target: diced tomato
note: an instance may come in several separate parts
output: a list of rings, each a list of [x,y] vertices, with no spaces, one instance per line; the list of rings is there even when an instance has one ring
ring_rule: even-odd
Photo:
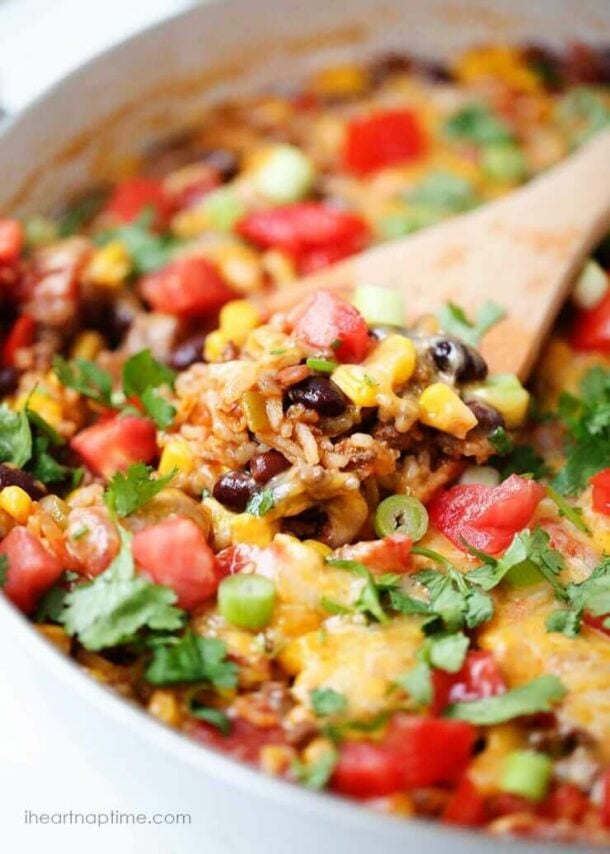
[[[610,827],[610,769],[605,771],[602,776],[602,792],[601,815],[602,822],[605,827]]]
[[[593,509],[606,515],[610,515],[610,468],[606,468],[590,478],[590,482],[592,486],[592,503]]]
[[[507,548],[515,535],[529,524],[538,505],[546,493],[544,488],[533,480],[512,475],[496,488],[479,484],[454,486],[436,496],[428,507],[432,523],[462,551],[468,551],[464,542],[494,555]]]
[[[29,346],[33,343],[35,334],[35,321],[29,314],[22,314],[15,322],[9,334],[4,343],[2,354],[2,360],[4,365],[9,366],[15,365],[15,360],[17,352],[21,349]]]
[[[603,624],[610,618],[610,614],[594,615],[587,611],[585,611],[583,615],[583,622],[588,626],[610,637],[610,629]]]
[[[374,113],[370,115],[353,119],[348,125],[343,156],[344,168],[348,171],[357,174],[365,175],[395,164],[410,162],[419,158],[424,154],[427,148],[425,133],[416,113],[408,108]]]
[[[301,273],[310,273],[364,249],[368,242],[370,234],[366,222],[356,214],[336,209],[320,202],[301,202],[251,212],[238,223],[237,230],[240,235],[260,247],[280,249],[292,257]]]
[[[506,685],[499,671],[493,655],[486,651],[470,651],[461,670],[454,674],[434,669],[432,676],[434,695],[432,710],[432,714],[439,715],[450,703],[471,701],[501,694],[506,691]]]
[[[136,563],[154,582],[168,586],[176,592],[179,606],[190,611],[204,602],[216,592],[220,578],[216,565],[215,556],[198,525],[190,519],[175,516],[134,534],[132,549]]]
[[[121,182],[115,189],[105,208],[105,213],[122,223],[128,223],[138,218],[147,208],[152,208],[155,215],[154,224],[160,228],[165,225],[172,210],[172,203],[166,194],[161,180],[152,178],[138,177]]]
[[[465,722],[398,713],[394,715],[382,740],[375,743],[360,741],[348,741],[342,745],[337,765],[334,771],[331,784],[336,791],[356,797],[380,797],[405,788],[423,787],[453,781],[461,775],[469,761],[475,739],[475,728]]]
[[[18,259],[23,248],[24,238],[23,229],[21,225],[17,220],[0,218],[0,264],[10,264]]]
[[[443,822],[465,826],[479,826],[485,823],[486,817],[485,803],[484,799],[470,779],[464,775],[449,798],[442,815]]]
[[[540,813],[554,821],[567,821],[576,823],[580,821],[588,810],[590,805],[589,798],[576,786],[569,783],[562,783],[556,786],[540,807]]]
[[[359,798],[384,797],[400,790],[403,783],[402,771],[400,758],[392,754],[381,745],[363,741],[346,741],[341,748],[338,760],[331,779],[331,788],[340,793]]]
[[[610,352],[610,292],[609,290],[599,303],[591,309],[579,311],[576,315],[572,327],[570,341],[575,350],[590,351]]]
[[[24,527],[16,527],[11,529],[0,545],[0,555],[6,555],[8,562],[6,581],[3,588],[5,595],[21,610],[29,614],[35,609],[39,598],[45,592],[58,580],[62,573],[63,567],[57,558],[49,553],[38,539]]]
[[[535,812],[537,807],[536,802],[523,796],[507,793],[501,793],[491,798],[488,805],[490,813],[490,817],[497,817],[522,813],[530,814]]]
[[[183,317],[199,316],[219,310],[222,305],[234,298],[235,294],[212,265],[204,258],[191,256],[178,259],[160,270],[145,277],[140,284],[142,295],[154,310]]]
[[[135,416],[115,417],[102,421],[77,433],[71,441],[71,446],[82,458],[88,467],[95,473],[109,479],[118,471],[124,471],[133,463],[141,461],[147,463],[151,462],[158,454],[155,425],[151,420]]]
[[[268,551],[259,546],[244,544],[240,544],[235,546],[230,546],[222,550],[216,555],[217,567],[222,577],[235,574],[247,569],[253,572],[267,557],[267,562],[272,559]]]
[[[111,520],[105,507],[76,507],[68,514],[66,530],[67,550],[73,561],[73,565],[76,570],[89,576],[96,576],[106,569],[119,552],[120,544],[119,536],[116,526]]]
[[[254,763],[258,762],[261,749],[266,746],[271,745],[285,744],[286,740],[283,730],[278,727],[258,727],[243,719],[238,718],[231,721],[231,732],[225,736],[214,727],[203,722],[192,720],[187,726],[188,733],[199,742],[218,749],[239,760]]]
[[[383,573],[388,572],[404,572],[410,568],[411,562],[410,556],[412,541],[406,534],[394,534],[378,540],[357,542],[351,545],[343,546],[335,551],[335,558],[358,561],[368,567],[371,571]]]
[[[334,294],[324,290],[316,292],[297,320],[294,329],[294,336],[304,344],[314,349],[332,350],[336,358],[343,362],[361,362],[370,350],[371,346],[367,324],[358,310]]]

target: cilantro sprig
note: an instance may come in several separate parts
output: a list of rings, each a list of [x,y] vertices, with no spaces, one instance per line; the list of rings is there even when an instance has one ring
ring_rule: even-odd
[[[235,687],[237,678],[237,669],[235,663],[228,659],[226,645],[221,639],[203,637],[189,630],[181,638],[169,637],[156,642],[154,648],[154,656],[144,675],[146,680],[154,685],[168,685],[193,682],[207,683],[218,689],[230,689]]]
[[[450,301],[446,302],[441,308],[438,314],[440,325],[446,332],[459,338],[469,345],[476,347],[485,334],[505,316],[506,312],[493,301],[488,300],[478,309],[474,320],[469,319],[464,310],[458,305]]]
[[[579,583],[570,583],[565,588],[565,600],[567,607],[553,611],[547,619],[546,624],[549,631],[560,632],[569,637],[575,637],[580,631],[585,610],[595,617],[609,615],[603,623],[606,628],[610,628],[610,556],[604,556],[600,564],[596,567],[588,578]]]
[[[131,534],[118,525],[121,544],[120,551],[108,568],[91,582],[77,585],[66,595],[60,619],[68,634],[76,637],[89,650],[99,650],[134,641],[142,628],[157,631],[176,631],[184,625],[185,613],[174,605],[177,598],[175,592],[167,587],[155,584],[136,574],[131,547]]]
[[[153,469],[141,462],[129,466],[125,473],[117,472],[110,481],[104,495],[104,499],[111,512],[121,518],[126,517],[137,511],[168,485],[175,475],[175,470],[164,476],[152,478]]]
[[[554,704],[560,702],[567,690],[555,675],[543,675],[537,679],[499,695],[477,700],[450,705],[443,714],[450,718],[466,721],[478,726],[482,726],[500,724],[521,716],[552,711]]]
[[[160,429],[165,429],[172,423],[176,410],[158,391],[163,387],[173,389],[176,373],[153,358],[150,349],[145,349],[130,357],[124,364],[122,372],[122,392],[117,394],[113,392],[113,380],[111,374],[94,362],[80,358],[69,361],[58,355],[53,358],[53,370],[62,384],[101,405],[119,411],[133,411],[127,399],[137,397],[143,406],[146,413]]]

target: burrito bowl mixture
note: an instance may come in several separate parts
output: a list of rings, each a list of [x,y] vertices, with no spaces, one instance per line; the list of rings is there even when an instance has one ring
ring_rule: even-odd
[[[147,150],[121,181],[95,188],[49,216],[0,220],[0,581],[5,595],[45,636],[93,677],[193,739],[291,782],[357,799],[376,810],[530,837],[606,845],[610,843],[610,375],[610,245],[603,245],[585,267],[528,389],[512,375],[490,375],[476,345],[506,309],[490,298],[473,318],[453,303],[405,328],[406,307],[399,295],[370,286],[359,288],[350,303],[319,290],[290,314],[265,315],[264,295],[377,242],[401,236],[498,197],[560,160],[610,122],[610,52],[574,45],[560,54],[539,46],[474,48],[446,68],[394,54],[364,65],[329,66],[292,88],[212,107],[197,127]]]

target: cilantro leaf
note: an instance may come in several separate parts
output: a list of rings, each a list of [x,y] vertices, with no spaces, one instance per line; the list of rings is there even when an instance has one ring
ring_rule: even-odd
[[[446,216],[466,211],[475,207],[478,201],[472,182],[465,178],[446,172],[438,171],[430,174],[417,186],[408,193],[407,200],[409,204],[430,215]]]
[[[330,748],[310,763],[304,763],[297,759],[292,762],[292,770],[297,781],[305,787],[316,791],[324,788],[330,779],[338,759],[338,754],[334,749]]]
[[[546,624],[548,631],[561,632],[570,637],[575,637],[580,631],[585,610],[596,616],[610,615],[610,557],[605,556],[599,565],[594,569],[589,577],[581,582],[568,584],[565,591],[568,608],[552,612],[547,619]]]
[[[463,666],[470,640],[462,631],[454,633],[443,633],[426,638],[425,655],[430,664],[434,667],[449,673],[457,673]]]
[[[142,213],[134,222],[106,231],[97,236],[97,241],[102,245],[118,239],[125,247],[132,262],[135,274],[143,274],[151,272],[164,266],[172,260],[181,243],[170,234],[159,234],[151,229],[155,211],[147,210]]]
[[[555,675],[544,675],[530,682],[502,694],[474,701],[452,704],[444,711],[444,716],[455,719],[463,720],[479,726],[500,724],[521,716],[552,711],[553,704],[561,701],[567,690]]]
[[[559,515],[569,520],[577,529],[586,534],[592,533],[582,518],[582,509],[569,503],[567,499],[560,494],[548,484],[546,488],[548,495],[558,508]]]
[[[189,714],[214,726],[221,734],[226,736],[230,734],[232,727],[231,720],[225,712],[216,708],[203,706],[192,700],[188,706]]]
[[[104,495],[104,499],[108,507],[119,517],[124,517],[128,516],[141,508],[163,489],[165,488],[175,475],[175,471],[165,476],[152,478],[153,469],[141,462],[129,466],[126,473],[118,472],[112,477]]]
[[[184,611],[174,606],[177,596],[170,588],[149,582],[144,577],[136,575],[131,548],[131,535],[119,526],[121,545],[119,553],[106,570],[89,583],[76,586],[66,597],[61,620],[68,634],[76,636],[87,649],[98,650],[133,641],[142,628],[171,631],[183,627]]]
[[[549,475],[549,470],[544,460],[535,450],[531,445],[523,444],[525,445],[517,445],[508,449],[507,455],[495,445],[494,446],[497,452],[503,455],[503,459],[498,461],[498,465],[502,479],[506,479],[513,473],[522,475],[527,474],[531,475],[534,479],[539,480]]]
[[[336,559],[327,559],[327,564],[347,571],[364,578],[364,583],[356,601],[352,606],[355,611],[369,616],[381,623],[387,623],[389,619],[381,603],[380,592],[388,588],[386,586],[378,587],[374,578],[366,566],[356,561]]]
[[[487,106],[477,103],[472,103],[461,108],[448,118],[444,126],[444,134],[451,139],[473,143],[477,145],[486,145],[513,141],[513,135],[507,125],[499,118],[494,115]]]
[[[195,634],[192,630],[188,630],[181,639],[169,638],[165,645],[156,645],[153,660],[143,675],[147,681],[156,685],[168,685],[185,682],[203,682],[211,684],[216,688],[234,688],[237,678],[236,664],[227,659],[227,646],[221,639],[204,637]]]
[[[580,398],[564,392],[560,397],[557,412],[557,416],[565,429],[566,434],[564,443],[565,463],[552,482],[552,487],[564,495],[574,495],[586,487],[591,476],[610,465],[610,370],[597,366],[588,371],[580,381]]]
[[[261,517],[267,514],[275,505],[274,495],[272,489],[265,489],[255,492],[249,500],[246,507],[246,512],[257,517]]]
[[[318,717],[339,714],[345,711],[347,707],[347,700],[344,694],[338,692],[331,688],[322,688],[312,690],[310,694],[311,702],[314,712]]]
[[[411,670],[404,674],[397,677],[395,681],[405,692],[409,694],[415,704],[419,707],[427,706],[432,703],[434,694],[430,667],[428,663],[424,661],[419,661]]]
[[[505,316],[505,311],[493,301],[489,300],[478,309],[474,323],[469,319],[461,307],[450,301],[444,304],[439,312],[438,316],[441,326],[446,332],[459,338],[469,345],[476,347],[487,331]]]
[[[26,412],[22,410],[16,413],[9,409],[6,405],[2,404],[0,408],[0,462],[7,462],[21,468],[26,464],[31,457],[32,451],[32,436]]]
[[[86,359],[78,358],[68,361],[58,354],[53,357],[53,369],[60,382],[65,386],[73,389],[82,395],[91,399],[105,406],[111,406],[112,384],[112,378],[110,374],[95,363]]]
[[[0,587],[2,587],[6,584],[8,575],[9,563],[7,554],[0,554]]]
[[[139,398],[147,413],[161,429],[168,427],[172,422],[176,412],[175,408],[156,391],[161,386],[173,387],[176,375],[174,371],[154,359],[150,350],[146,349],[137,353],[125,362],[122,373],[123,392],[127,398],[135,396]]]
[[[488,438],[490,443],[496,452],[502,456],[509,454],[513,448],[513,442],[511,438],[504,427],[498,426],[490,433]]]

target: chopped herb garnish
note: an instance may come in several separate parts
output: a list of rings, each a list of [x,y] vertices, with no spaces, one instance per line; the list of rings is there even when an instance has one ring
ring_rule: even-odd
[[[450,705],[444,712],[444,716],[469,722],[475,725],[482,726],[500,724],[521,716],[553,711],[553,705],[560,701],[566,693],[566,689],[555,675],[545,675],[503,694],[477,700]]]
[[[181,244],[172,234],[159,234],[152,230],[154,215],[154,210],[146,210],[134,222],[115,228],[107,230],[97,236],[97,242],[103,245],[116,240],[124,245],[131,260],[136,274],[143,274],[151,272],[164,266],[172,260]]]
[[[586,534],[591,534],[590,530],[586,524],[582,517],[582,508],[571,505],[566,498],[565,498],[549,485],[546,488],[548,495],[557,506],[560,516],[564,517],[570,521],[577,529]]]
[[[529,475],[535,479],[539,480],[548,476],[549,470],[544,460],[535,450],[531,445],[517,445],[510,449],[508,455],[497,461],[497,465],[504,480],[512,474]],[[504,453],[496,447],[498,454]]]
[[[53,369],[60,382],[65,386],[73,389],[83,396],[87,397],[104,406],[112,406],[112,378],[110,374],[95,363],[86,359],[78,358],[68,361],[58,354],[53,357]]]
[[[175,475],[175,471],[161,477],[153,477],[153,470],[141,462],[129,466],[126,473],[118,472],[113,476],[104,495],[104,500],[113,513],[122,518],[128,516],[141,508],[163,489],[168,485]]]
[[[275,505],[273,490],[271,489],[264,489],[254,493],[248,502],[245,511],[257,517],[261,517],[267,514]]]
[[[312,690],[310,695],[312,707],[316,715],[320,717],[339,714],[345,711],[347,707],[347,699],[342,693],[338,692],[331,688],[322,688]]]
[[[580,398],[564,392],[560,397],[557,414],[566,431],[565,448],[565,462],[551,484],[562,495],[574,495],[586,487],[591,476],[610,465],[610,371],[601,367],[594,367],[585,374],[580,383]]]
[[[330,748],[308,764],[295,759],[292,764],[292,770],[297,781],[305,787],[316,791],[325,788],[332,774],[338,759],[338,753],[333,749]]]
[[[546,624],[548,630],[562,633],[570,637],[575,637],[580,631],[585,610],[593,616],[598,617],[609,615],[607,622],[610,627],[610,557],[605,556],[588,578],[581,582],[568,584],[565,588],[566,600],[569,608],[554,611],[548,616]]]
[[[0,587],[2,587],[6,584],[8,575],[9,563],[7,554],[0,554]]]
[[[433,689],[431,669],[428,663],[422,660],[417,663],[411,670],[395,679],[396,684],[400,686],[411,698],[417,707],[421,707],[431,705],[434,693]]]
[[[70,481],[73,487],[78,484],[80,471],[58,462],[56,456],[64,445],[64,441],[43,418],[27,407],[27,401],[25,408],[16,414],[4,406],[0,404],[0,462],[7,462],[24,469],[36,479],[46,484]]]
[[[188,708],[189,714],[212,725],[222,734],[226,736],[230,734],[232,727],[231,720],[225,712],[216,708],[203,706],[193,699],[188,704]]]
[[[176,594],[170,588],[152,583],[136,574],[131,548],[131,535],[118,525],[121,542],[120,551],[108,568],[91,582],[77,585],[65,597],[65,607],[60,619],[69,635],[76,636],[86,649],[97,650],[112,647],[135,640],[139,630],[146,628],[157,631],[173,631],[182,627],[184,620],[184,612],[175,606]]]
[[[499,455],[504,456],[510,453],[513,448],[513,441],[503,426],[498,426],[490,433],[488,438],[490,443],[494,449]]]
[[[0,462],[7,462],[21,468],[30,460],[32,453],[32,438],[31,431],[27,416],[24,410],[16,413],[9,409],[6,405],[2,404],[0,408]]]
[[[507,125],[498,117],[493,114],[488,107],[482,104],[472,103],[461,108],[448,119],[444,126],[444,132],[447,137],[460,141],[464,141],[478,145],[485,145],[512,142],[513,135]]]
[[[332,360],[315,357],[311,357],[306,360],[306,366],[312,370],[326,374],[332,374],[334,370],[338,367],[338,363]]]
[[[176,375],[174,371],[154,359],[150,351],[146,349],[141,351],[130,358],[124,365],[122,374],[123,390],[126,398],[134,396],[138,397],[142,403],[147,413],[155,422],[159,428],[164,429],[172,423],[176,409],[157,392],[158,388],[164,386],[172,389]]]
[[[380,597],[381,593],[392,586],[382,580],[381,585],[378,584],[373,576],[365,565],[355,561],[335,559],[326,559],[329,565],[348,571],[363,578],[364,582],[357,599],[351,606],[352,610],[358,613],[362,613],[382,623],[387,623],[389,619],[382,605]]]
[[[490,299],[478,309],[474,322],[469,319],[462,308],[454,303],[448,302],[444,304],[438,315],[441,326],[446,332],[459,338],[469,345],[476,347],[484,335],[505,316],[505,311]]]
[[[167,685],[188,682],[199,682],[211,684],[218,689],[230,689],[236,686],[237,669],[235,664],[227,658],[227,648],[225,643],[217,638],[202,637],[189,629],[180,640],[173,637],[168,638],[166,643],[155,643],[154,656],[144,675],[148,682],[158,685]]]

